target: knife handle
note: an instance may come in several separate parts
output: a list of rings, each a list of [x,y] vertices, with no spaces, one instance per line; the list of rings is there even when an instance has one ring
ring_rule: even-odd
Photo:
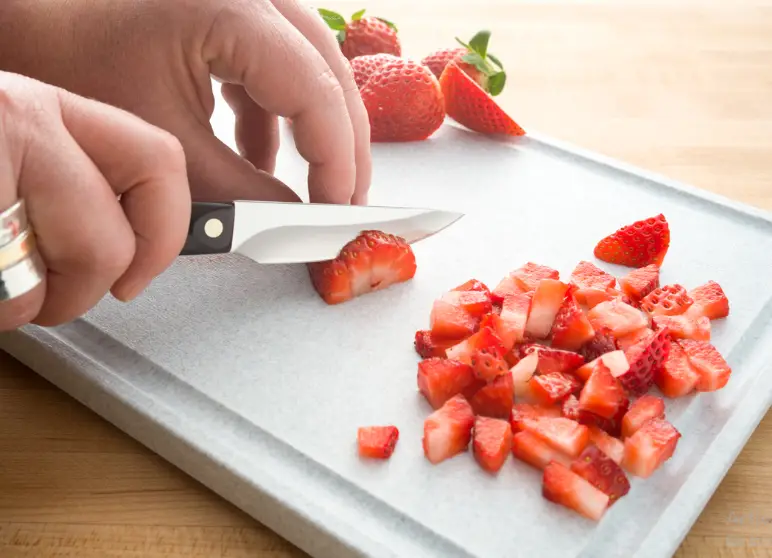
[[[181,252],[180,256],[215,254],[221,254],[230,252],[232,246],[235,212],[235,205],[229,202],[225,203],[205,202],[193,202],[187,239]]]

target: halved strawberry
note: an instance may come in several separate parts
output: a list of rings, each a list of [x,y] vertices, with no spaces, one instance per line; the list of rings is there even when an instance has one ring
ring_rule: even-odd
[[[609,263],[638,268],[654,263],[661,267],[670,244],[670,233],[667,221],[664,215],[660,214],[654,217],[639,221],[621,228],[598,243],[594,250],[595,257]]]
[[[433,357],[422,361],[418,364],[417,383],[420,392],[434,409],[438,409],[448,400],[458,394],[462,393],[476,383],[476,378],[471,366],[457,361]]]
[[[440,300],[461,308],[476,318],[481,318],[492,311],[492,303],[489,293],[475,290],[452,290],[442,295]]]
[[[560,463],[553,461],[544,468],[542,492],[545,499],[568,508],[592,520],[599,521],[602,517],[609,505],[609,496],[594,486],[589,482]]]
[[[621,431],[621,423],[624,415],[628,409],[628,400],[625,399],[614,417],[609,419],[600,416],[590,411],[584,410],[580,407],[579,401],[575,396],[571,395],[564,402],[562,408],[562,413],[565,417],[591,428],[597,428],[607,433],[608,435],[616,437],[620,435]]]
[[[556,279],[542,279],[538,284],[534,293],[528,318],[526,328],[526,334],[537,339],[546,339],[549,335],[558,312],[562,304],[568,285]]]
[[[529,382],[530,391],[539,401],[549,405],[560,403],[570,395],[579,392],[582,386],[581,382],[573,375],[561,372],[552,372],[552,373],[536,375],[532,376]]]
[[[510,274],[524,292],[531,292],[535,291],[542,280],[546,279],[559,280],[559,272],[552,268],[531,262],[528,262]]]
[[[695,390],[697,384],[700,379],[700,375],[696,369],[691,365],[686,354],[680,344],[671,341],[668,354],[662,366],[655,374],[655,382],[660,391],[667,397],[672,398],[676,398],[686,396]]]
[[[614,418],[621,407],[627,404],[627,397],[621,384],[611,373],[609,368],[599,361],[595,366],[593,372],[583,387],[579,396],[579,406],[580,410],[591,412],[603,418],[610,419]]]
[[[639,301],[659,287],[659,267],[655,263],[632,271],[618,281],[623,292],[634,301]]]
[[[621,464],[624,456],[624,445],[622,441],[596,426],[592,425],[588,425],[590,436],[590,442],[595,445],[605,454],[617,464]]]
[[[436,464],[467,450],[472,436],[472,429],[475,421],[475,417],[471,407],[465,398],[461,395],[457,395],[447,401],[443,406],[432,413],[424,422],[423,449],[426,457],[431,463]]]
[[[624,439],[632,436],[647,421],[654,418],[665,419],[665,405],[662,399],[653,395],[645,394],[638,399],[631,405],[622,422],[622,435]]]
[[[584,364],[584,358],[580,355],[576,353],[552,348],[536,344],[528,344],[521,347],[520,352],[523,357],[537,352],[538,356],[537,370],[541,374],[548,374],[554,372],[572,372]]]
[[[732,370],[718,350],[710,343],[702,341],[680,340],[679,343],[688,357],[689,362],[699,375],[699,379],[696,385],[696,390],[702,392],[716,391],[724,387],[728,383]]]
[[[654,336],[654,331],[648,327],[643,327],[628,334],[620,337],[617,340],[617,344],[619,349],[626,351],[631,347],[646,339]]]
[[[625,373],[629,368],[629,363],[625,355],[624,351],[619,350],[615,350],[602,355],[595,360],[585,364],[573,372],[583,382],[587,381],[598,363],[603,363],[615,378]]]
[[[514,277],[510,274],[503,278],[491,292],[492,301],[496,304],[501,305],[506,297],[512,295],[525,293],[524,289],[515,281]]]
[[[619,338],[640,329],[649,326],[646,318],[640,311],[618,299],[603,302],[597,305],[588,312],[588,317],[594,329],[597,330],[607,328],[615,337]]]
[[[542,471],[550,462],[555,461],[569,467],[572,459],[546,442],[538,436],[528,431],[521,431],[514,434],[512,442],[512,452],[514,457]]]
[[[512,405],[510,415],[510,422],[513,432],[517,432],[523,430],[523,425],[526,420],[540,418],[556,418],[561,416],[561,408],[554,406],[537,405],[526,403],[516,403]]]
[[[586,342],[578,351],[585,359],[588,363],[594,360],[604,354],[614,351],[618,349],[616,337],[611,332],[610,328],[605,328],[595,331],[594,337]]]
[[[512,432],[509,423],[505,420],[479,416],[475,419],[473,438],[473,455],[480,466],[485,470],[492,473],[498,472],[506,461],[512,446]]]
[[[664,419],[655,418],[648,421],[631,437],[625,440],[625,452],[622,464],[623,468],[633,475],[643,478],[648,478],[665,462],[672,457],[681,435],[673,425]]]
[[[541,417],[531,418],[525,417],[519,423],[523,429],[531,432],[564,453],[571,457],[577,457],[589,442],[589,432],[587,427],[575,421],[562,417]]]
[[[491,328],[486,327],[481,329],[468,338],[453,346],[446,350],[447,358],[454,359],[468,364],[472,365],[472,359],[480,351],[503,358],[505,352],[500,340]]]
[[[509,372],[499,376],[479,389],[469,400],[475,414],[485,416],[504,419],[510,417],[514,399],[514,389],[512,376]]]
[[[433,337],[439,339],[453,339],[458,340],[463,339],[473,334],[478,328],[480,320],[469,313],[461,307],[440,299],[434,302],[430,317],[430,330]]]
[[[687,312],[686,314],[671,316],[655,315],[652,320],[653,326],[657,328],[667,327],[670,333],[671,338],[676,339],[690,339],[700,341],[710,341],[711,337],[711,328],[710,319],[704,316],[695,316]]]
[[[431,331],[427,330],[418,330],[415,335],[414,346],[418,354],[425,359],[435,357],[446,358],[446,349],[455,344],[456,340],[449,340],[441,338],[436,338],[431,335]]]
[[[630,491],[630,484],[624,472],[618,464],[595,445],[589,445],[578,458],[573,461],[570,467],[572,471],[609,496],[609,507]]]
[[[558,349],[576,351],[594,337],[595,333],[593,328],[585,314],[579,307],[574,295],[575,287],[571,285],[566,293],[562,304],[553,323],[551,335],[552,346]]]
[[[655,375],[667,357],[670,347],[670,337],[667,329],[663,328],[655,332],[654,336],[646,338],[630,348],[626,352],[627,359],[630,364],[628,371],[616,377],[628,392],[634,395],[640,395],[647,392],[653,383]]]
[[[536,372],[539,360],[538,352],[534,352],[525,356],[516,363],[511,370],[511,374],[513,379],[514,391],[515,398],[529,400],[536,399],[531,390],[531,386],[530,381]]]
[[[368,230],[361,233],[353,240],[346,244],[335,259],[329,261],[309,263],[308,267],[311,280],[315,289],[327,304],[338,304],[368,293],[384,289],[394,284],[407,281],[413,278],[417,269],[415,257],[410,246],[400,237],[377,231]]]
[[[360,427],[357,434],[358,450],[360,456],[369,458],[382,459],[388,459],[393,453],[399,437],[399,432],[397,427],[393,426],[370,426],[368,427]]]
[[[687,311],[690,315],[706,317],[711,320],[720,319],[729,315],[729,301],[720,285],[714,281],[708,281],[707,283],[692,290],[688,294],[693,301],[693,305]]]
[[[685,313],[693,303],[685,288],[678,284],[674,284],[661,287],[654,290],[641,300],[641,309],[651,315],[679,315]]]

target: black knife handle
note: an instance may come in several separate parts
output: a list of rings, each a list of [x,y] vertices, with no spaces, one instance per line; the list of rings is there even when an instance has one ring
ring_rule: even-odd
[[[184,256],[193,255],[218,254],[230,252],[232,246],[235,212],[235,207],[233,203],[193,202],[187,239],[180,255]]]

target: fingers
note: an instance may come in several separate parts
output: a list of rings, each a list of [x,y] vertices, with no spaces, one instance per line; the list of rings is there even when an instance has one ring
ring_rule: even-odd
[[[278,120],[276,116],[269,113],[254,102],[242,86],[233,84],[223,84],[221,89],[223,97],[230,107],[236,117],[235,138],[240,154],[257,168],[270,174],[274,174],[279,144],[279,137]]]

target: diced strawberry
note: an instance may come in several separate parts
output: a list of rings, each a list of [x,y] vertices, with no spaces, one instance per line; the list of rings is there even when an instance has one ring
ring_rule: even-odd
[[[729,315],[729,301],[720,285],[714,281],[708,281],[707,283],[692,290],[688,294],[693,301],[693,305],[689,308],[688,313],[695,316],[704,316],[711,320],[720,319]]]
[[[616,278],[598,267],[593,263],[586,261],[580,261],[574,269],[571,275],[570,283],[577,286],[580,289],[596,288],[597,289],[604,290],[616,287]]]
[[[546,374],[534,375],[530,380],[530,391],[539,401],[545,404],[553,404],[560,403],[570,395],[578,392],[582,386],[581,382],[574,376],[570,374],[559,372],[553,372]]]
[[[357,434],[358,450],[360,456],[368,458],[381,459],[388,459],[393,453],[399,437],[399,432],[396,426],[371,426],[367,427],[360,427]]]
[[[437,464],[467,450],[472,436],[472,429],[475,421],[475,417],[471,407],[465,398],[461,395],[457,395],[447,401],[443,406],[432,413],[424,422],[423,449],[426,457],[432,464]]]
[[[424,360],[418,364],[417,383],[420,392],[434,409],[438,409],[448,400],[458,394],[462,393],[475,383],[476,379],[474,373],[469,365],[457,361],[435,357]]]
[[[501,358],[505,353],[501,341],[491,328],[482,328],[470,337],[446,350],[447,358],[454,359],[472,365],[472,359],[478,351],[483,351]]]
[[[450,340],[439,338],[434,338],[429,330],[418,330],[415,335],[414,346],[418,354],[425,359],[435,357],[446,358],[446,349],[455,344],[456,340]]]
[[[588,289],[578,289],[575,294],[579,303],[584,305],[589,310],[604,302],[611,301],[617,299],[621,299],[621,293],[611,288],[604,290],[593,288]]]
[[[610,328],[604,328],[594,332],[594,337],[586,342],[578,351],[585,359],[588,363],[606,353],[618,350],[616,337],[611,332]]]
[[[686,314],[670,316],[655,315],[652,320],[654,328],[667,328],[672,339],[690,339],[698,341],[710,341],[711,337],[711,327],[710,320],[704,316],[693,316],[687,312]]]
[[[476,291],[485,293],[490,296],[490,290],[485,284],[478,280],[474,279],[470,279],[470,280],[452,289],[452,291]]]
[[[638,431],[624,442],[625,448],[624,458],[622,464],[623,468],[633,475],[643,478],[648,478],[664,463],[672,457],[681,435],[675,427],[666,420],[655,418],[644,423]]]
[[[491,296],[493,303],[501,305],[506,297],[512,295],[525,293],[525,290],[517,283],[512,275],[508,275],[501,280],[491,293]]]
[[[557,449],[571,457],[577,457],[589,442],[589,432],[587,427],[575,421],[562,417],[537,417],[535,418],[523,418],[519,423],[523,429],[532,432]]]
[[[598,363],[603,363],[610,371],[613,377],[617,377],[623,375],[629,368],[629,364],[625,355],[624,351],[619,350],[615,350],[602,355],[595,360],[588,363],[575,370],[574,373],[579,379],[585,382],[587,381]]]
[[[536,291],[539,284],[544,279],[559,280],[559,273],[556,269],[529,262],[511,273],[512,276],[524,292],[529,292]]]
[[[679,343],[688,357],[689,362],[699,375],[699,379],[696,385],[696,390],[702,392],[716,391],[722,388],[728,383],[731,373],[731,368],[717,349],[708,342],[688,340],[680,340]]]
[[[496,377],[509,372],[509,366],[502,356],[498,356],[504,352],[496,350],[492,352],[486,348],[473,350],[470,360],[470,363],[475,374],[478,378],[487,382],[494,380]]]
[[[532,394],[530,381],[535,373],[539,360],[537,352],[533,352],[523,358],[516,363],[511,370],[513,380],[515,398],[534,399],[536,397]]]
[[[469,314],[476,318],[481,318],[486,314],[492,312],[492,302],[489,294],[485,292],[472,290],[464,291],[452,290],[442,295],[441,300],[464,310]]]
[[[542,471],[550,462],[555,461],[569,467],[572,459],[541,439],[540,437],[528,431],[521,431],[514,434],[512,442],[512,452],[514,457]]]
[[[602,240],[595,246],[594,253],[595,257],[609,263],[638,268],[654,263],[661,267],[670,244],[670,232],[668,223],[663,214],[659,215],[624,226]]]
[[[586,480],[557,461],[553,461],[544,468],[542,490],[543,498],[572,510],[592,520],[599,521],[602,517],[609,505],[609,496]]]
[[[619,436],[621,432],[621,423],[624,415],[628,409],[628,401],[626,398],[619,408],[617,413],[613,418],[609,419],[600,416],[592,412],[580,408],[579,401],[575,396],[571,395],[563,402],[562,412],[565,417],[592,428],[597,428],[614,437]]]
[[[479,319],[470,314],[462,308],[441,299],[435,301],[433,305],[430,317],[430,330],[433,337],[439,339],[453,339],[458,340],[463,339],[473,334],[478,329]]]
[[[611,419],[616,416],[620,408],[627,403],[627,397],[621,384],[611,373],[609,369],[602,362],[598,362],[589,378],[582,389],[579,398],[579,406],[580,410],[591,412],[603,418]]]
[[[626,390],[635,395],[646,393],[653,383],[655,375],[666,359],[670,348],[670,339],[668,330],[664,328],[656,331],[654,336],[645,339],[626,350],[626,356],[630,365],[628,370],[617,377]]]
[[[649,326],[645,317],[640,311],[618,299],[603,302],[591,309],[588,313],[589,320],[595,330],[604,329],[609,329],[614,336],[618,338],[637,330]]]
[[[506,461],[512,446],[512,432],[509,423],[505,420],[479,416],[475,419],[473,438],[473,455],[480,466],[485,470],[492,473],[498,472]]]
[[[556,279],[542,279],[537,286],[532,300],[530,312],[526,327],[526,334],[537,339],[546,339],[549,335],[558,312],[562,304],[563,299],[568,288],[568,285]]]
[[[506,373],[499,376],[479,389],[469,400],[475,414],[489,417],[507,419],[510,415],[514,400],[514,387],[511,373]]]
[[[616,463],[621,465],[624,455],[624,445],[622,441],[596,426],[592,425],[588,425],[590,436],[590,442],[595,445],[604,453]]]
[[[623,292],[634,301],[639,301],[659,287],[659,267],[655,263],[632,271],[618,281]]]
[[[674,284],[661,287],[654,290],[641,300],[641,308],[650,315],[679,315],[685,313],[693,303],[693,301],[684,287],[678,284]]]
[[[504,342],[505,347],[507,351],[511,350],[515,343],[521,343],[524,339],[526,326],[531,306],[532,294],[528,293],[522,294],[513,294],[504,297],[500,316],[501,330],[500,336]]]
[[[538,362],[537,369],[540,374],[548,374],[552,372],[573,372],[579,367],[584,364],[584,358],[577,353],[551,348],[536,344],[529,344],[521,347],[521,355],[526,356],[534,353],[538,353]]]
[[[571,285],[566,293],[562,304],[554,320],[551,335],[552,346],[558,349],[576,351],[594,337],[595,333],[588,319],[579,307],[574,294],[575,288]]]
[[[617,344],[619,349],[626,351],[631,347],[637,344],[643,340],[654,336],[654,331],[648,327],[643,327],[617,339]]]
[[[697,384],[700,379],[700,375],[696,369],[691,365],[686,354],[680,344],[671,341],[667,358],[665,360],[662,367],[655,374],[655,382],[660,391],[667,397],[672,398],[676,398],[686,396],[695,390]]]
[[[561,417],[561,408],[554,406],[535,405],[527,403],[516,403],[511,407],[510,418],[510,422],[513,432],[517,432],[523,430],[523,423],[529,419],[534,419],[542,417],[553,418]]]
[[[651,419],[656,418],[665,419],[665,405],[662,399],[653,395],[645,394],[638,399],[631,405],[622,422],[622,434],[623,438],[631,437],[645,422]]]
[[[577,474],[608,496],[610,506],[628,493],[630,489],[630,484],[624,472],[618,464],[595,445],[589,445],[578,458],[573,461],[570,467],[571,471]]]

